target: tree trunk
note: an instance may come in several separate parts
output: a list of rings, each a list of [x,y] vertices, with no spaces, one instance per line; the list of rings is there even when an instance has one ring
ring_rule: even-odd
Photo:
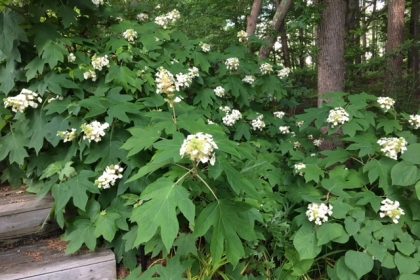
[[[355,52],[354,50],[360,50],[360,35],[357,34],[357,30],[360,25],[360,13],[359,0],[347,0],[346,24],[346,43],[345,50],[351,50],[352,54],[349,58],[347,62],[349,64],[361,64],[361,56],[359,51]]]
[[[420,98],[420,1],[413,1],[412,8],[411,18],[412,24],[412,35],[413,41],[415,45],[411,48],[411,69],[413,76],[414,81],[415,89],[414,93],[416,94],[417,98]]]
[[[281,45],[282,50],[283,62],[285,67],[291,67],[290,56],[288,41],[286,29],[284,24],[283,24],[280,29],[280,35],[281,41],[282,47]]]
[[[372,44],[371,48],[372,58],[375,58],[377,55],[377,36],[376,32],[377,27],[376,20],[373,20],[372,23],[372,40],[371,44]],[[377,0],[374,0],[373,4],[372,15],[376,17],[377,7]]]
[[[404,22],[405,0],[390,0],[388,6],[388,19],[386,51],[387,58],[386,79],[385,78],[387,92],[389,96],[397,97],[398,92],[398,88],[401,84],[402,75],[403,55],[399,52],[403,42],[404,28]]]
[[[268,35],[265,39],[266,43],[262,46],[259,53],[259,57],[263,59],[267,58],[269,55],[274,44],[276,40],[277,34],[282,24],[285,24],[285,19],[286,15],[290,8],[292,3],[292,0],[282,0],[278,6],[277,7],[272,22],[272,33]]]
[[[249,16],[247,18],[247,30],[246,30],[248,37],[255,34],[256,27],[258,19],[259,14],[260,15],[262,4],[262,0],[254,0],[251,10],[251,12]]]
[[[345,44],[345,28],[346,6],[346,0],[326,0],[322,2],[325,6],[323,11],[320,25],[319,40],[318,73],[318,106],[322,106],[323,103],[327,101],[325,98],[325,93],[344,91],[345,73],[344,48]]]

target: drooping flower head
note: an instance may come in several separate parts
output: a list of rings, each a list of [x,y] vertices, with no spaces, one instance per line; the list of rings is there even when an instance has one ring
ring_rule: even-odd
[[[288,126],[279,126],[279,130],[281,134],[289,134],[290,132],[290,127]]]
[[[256,117],[258,118],[253,119],[251,122],[252,129],[255,131],[257,130],[262,131],[263,129],[266,125],[264,121],[263,120],[264,116],[261,114]]]
[[[415,129],[419,129],[420,127],[420,115],[418,114],[414,115],[410,115],[408,121],[411,126]]]
[[[86,80],[91,79],[94,83],[97,79],[97,76],[95,71],[93,70],[89,70],[83,73],[83,75],[84,79]]]
[[[155,23],[165,29],[174,24],[181,16],[179,11],[175,9],[166,14],[159,16],[155,18]]]
[[[219,148],[214,141],[212,135],[200,132],[195,134],[189,135],[184,141],[180,149],[180,153],[181,157],[188,156],[193,162],[200,163],[198,162],[205,163],[209,162],[213,166],[215,162],[215,150]]]
[[[388,112],[392,107],[393,109],[394,103],[395,105],[395,100],[389,97],[378,97],[377,99],[377,103],[378,103],[381,109],[383,109],[384,112]]]
[[[172,73],[162,67],[161,66],[156,74],[156,76],[155,80],[157,88],[156,93],[159,94],[164,94],[169,95],[175,92],[176,88],[175,83],[177,82],[176,81]]]
[[[235,71],[238,70],[240,64],[239,59],[235,57],[231,57],[231,58],[226,59],[225,64],[227,69],[231,71]]]
[[[226,114],[223,118],[222,120],[225,125],[228,126],[233,126],[236,122],[242,118],[242,115],[240,111],[235,109],[231,109],[233,110],[226,112]]]
[[[338,108],[331,109],[329,112],[329,114],[327,120],[328,123],[332,125],[330,126],[333,127],[344,124],[350,120],[349,115],[346,110],[341,107],[336,107]]]
[[[207,53],[211,51],[211,45],[206,43],[200,42],[199,47],[200,45],[201,50],[205,53]]]
[[[267,63],[263,63],[262,65],[261,63],[260,70],[261,74],[264,75],[271,74],[273,71],[273,66],[271,64]]]
[[[73,141],[76,137],[77,136],[76,129],[74,128],[69,129],[71,130],[62,131],[58,131],[56,135],[62,139],[64,143]]]
[[[406,215],[403,209],[399,207],[400,203],[397,201],[393,201],[387,198],[381,201],[380,214],[379,214],[381,218],[388,217],[392,219],[393,223],[395,223],[395,224],[399,223],[399,220],[402,215]]]
[[[41,97],[36,93],[28,89],[22,89],[20,93],[17,95],[13,97],[8,97],[4,99],[4,107],[11,107],[12,111],[14,112],[18,112],[23,113],[28,107],[37,108],[38,106],[42,101]]]
[[[281,111],[275,111],[277,112],[273,112],[273,114],[276,118],[281,119],[285,116],[285,112]]]
[[[123,169],[120,165],[116,164],[115,165],[111,165],[107,166],[105,170],[99,178],[95,180],[95,186],[96,184],[99,189],[107,189],[115,185],[115,184],[117,180],[122,178],[123,176],[122,175]]]
[[[224,97],[225,95],[225,89],[221,86],[217,86],[214,90],[215,95],[219,97]]]
[[[290,73],[291,72],[290,68],[286,67],[282,69],[277,72],[277,76],[281,79],[287,77]]]
[[[101,141],[102,137],[105,136],[105,130],[109,128],[109,124],[105,122],[106,123],[101,123],[97,121],[92,121],[91,123],[87,124],[85,123],[81,125],[82,132],[84,133],[83,139],[88,141],[89,142],[93,141],[97,142]]]
[[[95,54],[91,59],[91,64],[95,70],[102,71],[103,68],[105,67],[109,67],[109,60],[107,55],[103,56],[98,56]]]
[[[303,171],[306,167],[307,166],[303,163],[297,163],[295,164],[294,165],[294,171],[295,173],[301,175],[299,176],[303,176]]]
[[[255,80],[255,76],[251,75],[246,75],[242,80],[243,82],[248,84],[252,86],[254,84]]]
[[[70,52],[72,53],[69,53],[67,57],[67,61],[70,63],[73,63],[76,59],[76,55],[75,57],[74,53]]]
[[[239,42],[244,43],[242,42],[247,42],[248,40],[248,36],[246,32],[247,31],[242,30],[238,32],[237,33],[237,37]]]
[[[137,39],[138,33],[133,29],[126,29],[128,30],[124,31],[122,35],[124,39],[125,39],[129,42],[133,42]]]
[[[398,153],[403,154],[407,149],[407,142],[404,137],[398,137],[400,138],[394,137],[382,137],[384,138],[380,138],[377,142],[381,147],[381,151],[388,157],[393,159],[396,160],[398,159]]]
[[[314,223],[318,225],[321,225],[329,220],[329,216],[331,216],[333,212],[332,213],[333,206],[322,203],[318,204],[319,203],[310,203],[307,208],[306,215],[307,216],[309,221]]]
[[[148,20],[149,18],[148,14],[144,13],[140,13],[136,15],[136,19],[140,22],[143,22]]]

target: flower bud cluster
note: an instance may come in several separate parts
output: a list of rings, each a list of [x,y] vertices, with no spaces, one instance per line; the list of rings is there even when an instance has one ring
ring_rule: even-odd
[[[239,67],[240,63],[238,58],[234,57],[233,57],[226,59],[225,64],[227,69],[231,71],[236,71]]]
[[[262,130],[266,125],[264,121],[263,120],[264,116],[261,114],[257,116],[257,118],[252,120],[251,123],[252,128],[254,131],[258,130],[262,131]]]
[[[175,9],[166,14],[159,16],[155,18],[155,23],[165,29],[172,25],[178,20],[179,20],[181,16],[179,11]]]
[[[306,167],[307,166],[303,163],[298,163],[294,164],[294,171],[295,173],[301,175],[299,176],[303,176],[303,172],[302,172]]]
[[[225,95],[225,89],[221,86],[217,86],[214,90],[215,95],[219,97],[224,97]]]
[[[403,209],[399,207],[400,203],[397,201],[393,201],[387,198],[381,201],[380,213],[379,214],[381,218],[388,217],[392,219],[393,223],[397,224],[398,222],[399,224],[399,220],[402,215],[406,215]]]
[[[207,53],[211,51],[211,45],[206,43],[200,42],[199,47],[200,45],[201,50],[205,53]]]
[[[402,137],[396,138],[398,137],[383,137],[378,140],[377,143],[381,146],[381,150],[385,155],[386,156],[395,160],[399,159],[398,158],[398,153],[403,154],[407,149],[407,141]]]
[[[251,75],[247,75],[241,80],[245,83],[247,83],[252,86],[254,84],[255,80],[255,76]]]
[[[85,123],[81,125],[82,132],[84,133],[83,139],[88,141],[89,142],[93,141],[97,142],[101,141],[102,137],[105,136],[105,130],[109,128],[109,124],[107,122],[103,123],[103,124],[97,121],[92,121],[91,123],[87,124]]]
[[[332,209],[333,209],[332,205],[328,205],[323,203],[317,204],[319,203],[310,203],[307,208],[306,215],[307,216],[309,221],[314,223],[318,225],[322,225],[323,223],[327,222],[329,218],[332,214]]]
[[[91,64],[95,70],[101,71],[104,67],[109,67],[109,62],[108,57],[107,55],[103,56],[99,56],[95,55],[91,58]]]
[[[411,126],[415,129],[419,129],[420,127],[420,115],[418,114],[414,115],[410,115],[408,121]]]
[[[394,103],[395,105],[395,100],[389,97],[378,97],[377,99],[377,103],[378,103],[381,109],[383,109],[384,112],[388,112],[392,107],[393,109]]]
[[[182,157],[187,156],[193,161],[197,163],[202,162],[200,163],[205,163],[209,162],[211,165],[215,165],[215,150],[219,148],[214,141],[212,135],[200,132],[195,134],[189,135],[184,141],[180,149],[180,156]]]
[[[289,134],[290,132],[290,127],[288,126],[279,126],[279,129],[280,133],[286,135],[284,134]]]
[[[28,89],[22,89],[20,93],[17,95],[12,97],[8,97],[4,99],[4,105],[6,108],[10,106],[13,112],[18,112],[23,113],[28,107],[37,108],[38,106],[42,101],[41,97],[36,93]]]
[[[62,131],[58,131],[57,134],[58,137],[62,138],[64,143],[73,141],[76,137],[77,136],[76,129],[74,128],[69,129],[71,130]]]
[[[290,73],[291,72],[290,68],[286,67],[282,69],[278,71],[277,70],[277,75],[279,78],[283,78],[287,77]]]
[[[148,20],[149,18],[148,14],[144,13],[140,13],[136,15],[136,19],[140,22],[143,22]]]
[[[92,0],[92,3],[98,7],[104,4],[104,0]]]
[[[123,176],[122,177],[123,168],[121,167],[117,164],[113,165],[110,165],[105,168],[105,170],[99,178],[95,180],[95,186],[96,184],[99,189],[108,189],[113,186],[114,186],[117,180],[122,178]]]
[[[247,42],[248,40],[248,36],[246,32],[247,31],[242,30],[238,32],[237,33],[237,37],[239,41],[239,42],[244,43],[242,42]]]
[[[285,112],[281,111],[275,111],[277,112],[273,112],[273,114],[276,118],[281,119],[285,116]]]
[[[157,86],[157,90],[156,93],[159,94],[163,93],[164,94],[169,95],[175,92],[176,89],[175,84],[175,79],[172,73],[162,67],[161,66],[156,74],[156,76],[155,81]]]
[[[225,125],[228,126],[233,126],[236,122],[242,118],[242,115],[239,110],[233,109],[232,111],[229,107],[227,111],[225,111],[226,115],[224,116],[222,120]],[[225,108],[226,110],[226,107]]]
[[[343,124],[349,121],[350,120],[349,115],[346,110],[341,107],[337,107],[329,111],[329,116],[328,114],[327,122],[331,124],[332,127],[339,126],[337,125]]]
[[[67,57],[67,61],[70,63],[71,63],[75,62],[76,58],[77,57],[73,54],[75,53],[69,53]]]
[[[176,91],[179,91],[186,88],[190,87],[194,78],[199,77],[199,71],[197,67],[193,67],[189,69],[187,74],[180,73],[176,74],[176,78],[175,85]]]
[[[133,42],[137,39],[138,33],[133,29],[128,29],[122,33],[123,38],[127,40],[129,42]]]
[[[313,141],[313,145],[317,147],[320,147],[322,144],[323,140],[321,139],[314,139]]]
[[[85,80],[92,79],[90,80],[95,81],[97,80],[97,76],[95,71],[93,70],[89,70],[83,73],[83,75]]]
[[[262,75],[264,75],[271,74],[273,71],[273,66],[271,64],[267,63],[262,63],[264,64],[261,64],[259,69]]]

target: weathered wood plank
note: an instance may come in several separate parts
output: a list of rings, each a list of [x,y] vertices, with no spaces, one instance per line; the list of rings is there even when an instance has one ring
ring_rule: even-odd
[[[0,240],[2,240],[19,237],[34,233],[41,230],[41,226],[48,217],[53,205],[53,201],[51,197],[46,197],[42,199],[37,198],[35,195],[25,194],[21,194],[14,192],[2,193],[0,200]]]
[[[97,252],[86,252],[75,255],[66,256],[63,249],[51,244],[51,240],[43,240],[35,244],[16,248],[0,253],[0,280],[21,280],[25,279],[36,280],[59,280],[63,279],[82,280],[88,279],[95,280],[112,280],[116,279],[116,264],[114,254],[109,250],[101,250]]]

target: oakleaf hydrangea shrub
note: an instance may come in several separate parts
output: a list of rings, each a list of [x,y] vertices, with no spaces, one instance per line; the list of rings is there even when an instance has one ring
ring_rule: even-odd
[[[418,115],[396,112],[392,101],[364,94],[331,96],[330,103],[321,108],[309,109],[295,117],[292,109],[299,104],[301,89],[294,88],[289,69],[268,61],[261,61],[245,46],[248,38],[241,33],[238,44],[220,53],[202,40],[191,40],[175,28],[182,15],[178,10],[161,11],[146,1],[63,1],[43,0],[1,13],[1,32],[10,39],[0,42],[0,92],[4,101],[1,110],[0,157],[5,164],[1,179],[15,185],[28,184],[29,190],[42,196],[49,193],[55,198],[54,217],[64,230],[69,254],[85,247],[91,250],[104,245],[113,248],[119,261],[132,270],[131,279],[149,279],[169,273],[175,278],[204,279],[297,279],[304,277],[340,279],[344,272],[349,280],[385,273],[390,280],[400,274],[413,275],[420,266],[418,248],[419,166]],[[138,266],[138,256],[153,264],[147,269]]]

